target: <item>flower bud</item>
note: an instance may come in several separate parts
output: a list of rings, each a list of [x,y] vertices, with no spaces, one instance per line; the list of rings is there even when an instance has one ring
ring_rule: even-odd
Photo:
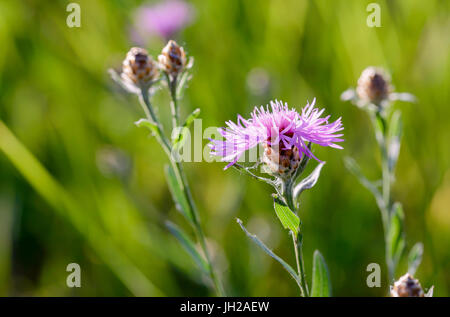
[[[383,70],[379,68],[373,67],[367,67],[362,73],[359,79],[356,91],[359,98],[366,102],[370,102],[375,104],[379,104],[383,101],[388,99],[389,94],[391,91],[390,78],[388,74]]]
[[[134,86],[145,89],[150,87],[153,82],[157,79],[159,75],[159,71],[156,63],[148,53],[145,49],[136,47],[131,48],[123,62],[121,77],[126,84]]]
[[[413,278],[408,272],[393,284],[395,285],[391,289],[391,297],[425,297],[425,295],[420,284],[418,280]]]
[[[173,78],[180,74],[186,66],[186,56],[183,47],[179,46],[174,40],[170,40],[164,48],[158,58],[161,69],[163,70]]]
[[[299,166],[301,157],[300,156],[298,148],[294,146],[290,149],[282,149],[279,151],[273,148],[269,145],[265,143],[264,148],[263,162],[265,162],[266,172],[274,176],[285,178],[289,178],[296,170]]]

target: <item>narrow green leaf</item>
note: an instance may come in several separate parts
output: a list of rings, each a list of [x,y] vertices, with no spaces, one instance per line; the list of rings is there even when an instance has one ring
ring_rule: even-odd
[[[408,272],[412,275],[414,275],[422,260],[423,250],[423,245],[421,242],[417,242],[412,248],[409,253],[408,258]]]
[[[169,189],[171,193],[177,209],[192,225],[193,222],[193,217],[191,209],[180,186],[177,178],[173,169],[170,165],[165,165],[165,172],[168,184]]]
[[[396,92],[389,94],[389,99],[392,100],[399,100],[401,101],[414,103],[417,102],[417,98],[413,95],[412,94],[403,92],[404,93],[394,93]]]
[[[266,183],[272,186],[275,186],[275,184],[274,180],[256,175],[251,170],[255,169],[257,167],[245,167],[239,164],[240,163],[236,163],[232,165],[232,168],[236,169],[239,173],[243,175],[247,175],[253,178]]]
[[[282,201],[277,198],[274,198],[274,207],[276,214],[281,222],[284,228],[289,230],[293,232],[293,233],[296,239],[297,238],[298,230],[300,224],[300,220],[298,216],[290,210],[288,206],[285,205]]]
[[[180,127],[175,128],[172,134],[172,138],[173,146],[176,148],[180,148],[183,146],[187,136],[189,132],[189,127],[200,114],[200,110],[201,109],[197,108],[187,117],[183,125]]]
[[[138,94],[140,93],[140,89],[137,87],[128,83],[122,79],[120,75],[117,71],[113,69],[109,69],[108,72],[113,80],[114,81],[119,85],[126,91],[131,93]]]
[[[390,120],[388,136],[388,163],[390,171],[393,171],[397,162],[400,150],[402,131],[402,125],[401,112],[397,110],[392,115]]]
[[[330,282],[328,269],[325,261],[323,257],[317,249],[314,253],[313,266],[313,273],[312,284],[311,297],[331,297],[331,286]]]
[[[202,255],[198,251],[195,245],[187,235],[178,227],[173,223],[167,220],[166,225],[168,229],[175,237],[180,243],[185,250],[192,258],[196,263],[200,269],[202,269],[205,273],[209,273],[209,267],[206,261]]]
[[[385,129],[385,121],[381,115],[377,113],[375,117],[376,119],[376,127],[379,132],[384,133]]]
[[[278,256],[271,250],[255,235],[254,235],[247,231],[242,222],[243,221],[238,218],[236,218],[237,221],[241,228],[251,240],[255,243],[260,247],[270,256],[280,263],[283,267],[291,276],[297,283],[300,287],[301,283],[299,276],[296,273],[293,268]]]
[[[158,135],[159,132],[156,124],[152,122],[147,119],[141,119],[137,121],[136,120],[135,125],[139,127],[144,127],[148,129],[149,129],[153,136],[154,135]]]
[[[180,149],[184,144],[186,140],[186,138],[189,134],[189,129],[185,127],[177,127],[173,130],[172,135],[172,140],[173,148],[176,149]]]
[[[176,93],[177,97],[177,99],[182,99],[182,96],[183,92],[187,87],[188,82],[192,79],[192,75],[190,71],[188,70],[193,66],[194,62],[194,58],[192,57],[190,58],[189,58],[188,62],[185,68],[186,71],[184,71],[179,80],[179,82]]]
[[[123,249],[123,245],[117,244],[100,226],[96,225],[95,218],[89,218],[93,213],[89,210],[85,210],[86,206],[78,197],[72,196],[72,193],[61,185],[37,159],[17,138],[0,119],[0,153],[4,153],[6,157],[24,178],[49,205],[55,211],[56,215],[70,222],[80,235],[86,239],[86,243],[90,245],[98,258],[101,259],[135,296],[164,296],[164,293],[155,286],[141,270],[142,268],[132,261]]]
[[[394,268],[399,260],[404,250],[405,245],[404,234],[404,215],[401,203],[398,202],[393,205],[391,214],[389,230],[388,243],[388,250],[390,257],[393,262],[392,264]]]
[[[298,199],[296,198],[305,190],[314,187],[318,180],[321,172],[322,167],[325,165],[325,162],[322,162],[314,169],[312,173],[302,180],[295,186],[294,191],[294,199]]]
[[[386,121],[383,117],[381,113],[377,111],[377,112],[373,114],[372,119],[373,117],[373,123],[375,131],[375,135],[378,143],[381,144],[384,142],[384,137],[386,130]]]
[[[189,127],[193,122],[200,114],[200,108],[197,108],[187,117],[184,124],[183,123],[183,127],[185,127],[189,128]]]
[[[433,297],[434,287],[435,286],[431,286],[429,290],[425,293],[425,297]]]
[[[355,89],[351,88],[349,89],[348,89],[341,94],[340,99],[343,101],[349,101],[356,102],[358,98],[356,93]]]
[[[367,179],[363,174],[359,166],[353,158],[347,156],[347,157],[344,158],[344,164],[347,169],[355,176],[357,177],[360,183],[370,191],[375,198],[377,203],[380,208],[380,209],[384,209],[385,205],[382,196],[379,191],[376,185],[372,182]]]

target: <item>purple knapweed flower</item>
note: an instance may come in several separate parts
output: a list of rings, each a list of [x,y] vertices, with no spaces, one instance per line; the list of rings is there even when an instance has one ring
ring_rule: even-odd
[[[152,6],[144,6],[138,9],[136,14],[135,25],[139,35],[144,37],[150,35],[157,35],[167,40],[173,36],[176,33],[191,23],[194,15],[194,8],[189,4],[180,0],[166,0],[168,1],[163,1]]]
[[[312,153],[306,144],[310,142],[324,146],[342,149],[336,142],[342,142],[341,135],[336,132],[343,130],[341,118],[332,123],[327,123],[330,116],[321,117],[324,111],[314,107],[315,98],[312,103],[305,106],[300,113],[293,109],[289,109],[288,104],[280,101],[270,101],[270,107],[255,107],[250,119],[245,119],[238,114],[237,124],[231,121],[226,122],[227,127],[218,129],[224,140],[211,140],[210,146],[212,155],[221,156],[223,161],[230,162],[225,169],[235,164],[246,151],[260,144],[265,148],[263,161],[274,173],[283,174],[296,169],[303,155],[314,158],[319,161]]]

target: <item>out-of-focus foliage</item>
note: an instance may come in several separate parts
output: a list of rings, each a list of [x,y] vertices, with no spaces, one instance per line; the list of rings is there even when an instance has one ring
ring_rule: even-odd
[[[81,28],[68,28],[66,22],[68,1],[0,1],[0,119],[50,173],[52,182],[27,163],[30,157],[15,148],[8,149],[16,155],[12,161],[0,150],[0,295],[111,295],[209,295],[195,264],[164,226],[168,217],[188,231],[183,218],[176,210],[164,177],[165,157],[155,141],[132,123],[143,117],[135,96],[124,93],[108,77],[106,69],[119,66],[130,46],[135,45],[130,34],[134,10],[145,2],[118,0],[77,0],[81,7]],[[378,177],[380,161],[369,120],[364,112],[339,99],[341,92],[354,85],[361,71],[368,65],[383,66],[390,71],[397,91],[408,91],[418,97],[418,104],[397,103],[395,107],[402,110],[404,135],[397,169],[394,196],[404,207],[408,250],[417,240],[424,243],[423,262],[415,274],[425,288],[435,285],[435,296],[450,295],[450,80],[450,10],[448,1],[380,1],[382,28],[369,28],[366,24],[368,1],[194,0],[195,20],[175,38],[195,58],[194,75],[181,104],[184,116],[199,107],[204,127],[216,126],[274,98],[282,99],[298,109],[314,98],[335,119],[342,115],[345,128],[344,151],[314,148],[319,157],[327,162],[315,187],[302,195],[301,216],[304,230],[304,250],[307,278],[311,280],[313,252],[318,248],[327,262],[334,296],[360,295],[381,296],[386,294],[387,281],[383,280],[382,288],[368,288],[366,266],[376,261],[385,271],[382,227],[377,208],[370,194],[344,167],[342,158],[347,155],[355,157],[367,176]],[[294,264],[290,238],[280,224],[273,210],[269,187],[229,169],[224,173],[222,163],[185,163],[214,257],[229,295],[242,296],[289,296],[298,294],[297,287],[279,264],[253,245],[238,226],[234,217],[241,218],[250,232],[254,233],[280,256]],[[66,286],[66,265],[73,262],[79,263],[82,271],[82,288],[72,289]],[[162,118],[168,122],[168,93],[159,91],[154,101]],[[149,38],[145,46],[155,57],[165,43],[156,38]],[[74,205],[60,207],[51,202],[63,200],[53,181],[69,196]],[[29,167],[27,174],[36,181],[32,184],[12,165],[13,160]],[[3,133],[3,147],[13,147]],[[399,271],[407,272],[407,263],[400,263]]]

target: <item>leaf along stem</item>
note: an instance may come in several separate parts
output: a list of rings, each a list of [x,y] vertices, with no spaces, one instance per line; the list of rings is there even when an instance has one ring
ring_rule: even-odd
[[[303,261],[303,251],[302,253],[303,235],[301,229],[301,219],[299,226],[297,230],[297,236],[292,231],[291,233],[293,240],[294,252],[296,260],[298,275],[300,279],[300,283],[299,286],[301,294],[305,297],[309,297],[309,293],[306,278]],[[293,186],[295,181],[295,177],[283,183],[283,196],[289,209],[298,216],[298,211],[295,204],[294,199],[294,191]],[[303,167],[302,165],[302,170],[305,168],[307,161],[306,161]]]
[[[196,237],[199,242],[208,264],[209,274],[215,289],[217,295],[221,297],[225,295],[222,285],[216,274],[212,264],[211,257],[207,247],[206,240],[200,221],[198,211],[193,198],[182,164],[174,159],[172,155],[172,145],[165,135],[161,125],[155,114],[149,98],[148,90],[141,90],[141,104],[148,119],[152,122],[156,124],[158,132],[156,136],[159,143],[166,153],[175,173],[179,185],[188,203],[191,213],[193,216],[193,227]],[[168,79],[171,97],[171,104],[173,128],[178,127],[178,107],[176,95],[176,77],[173,83],[168,76]]]
[[[380,111],[370,114],[375,133],[376,139],[381,153],[382,175],[382,198],[383,204],[379,206],[382,218],[385,246],[385,250],[386,264],[388,269],[387,276],[389,285],[394,279],[396,266],[389,252],[389,243],[390,222],[392,205],[390,199],[391,182],[392,178],[391,171],[389,167],[388,146],[387,132],[388,130],[388,121]]]
[[[301,283],[301,279],[300,278],[292,267],[277,255],[262,242],[256,235],[252,234],[249,232],[247,230],[240,219],[236,217],[236,220],[242,229],[248,237],[260,247],[270,256],[280,263],[283,267],[291,276],[296,282],[300,289],[302,289]]]

